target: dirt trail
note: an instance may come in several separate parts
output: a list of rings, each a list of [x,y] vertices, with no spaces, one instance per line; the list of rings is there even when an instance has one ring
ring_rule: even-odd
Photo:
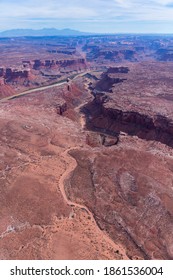
[[[63,154],[62,152],[62,156],[65,161],[67,165],[67,169],[65,171],[62,175],[59,181],[59,187],[62,195],[65,201],[69,206],[79,208],[85,210],[88,214],[90,216],[91,220],[94,224],[96,229],[101,237],[102,238],[104,238],[107,243],[115,250],[119,250],[119,251],[122,256],[122,258],[128,260],[128,258],[126,254],[124,249],[120,246],[122,245],[116,245],[110,237],[103,231],[99,228],[95,220],[91,211],[85,206],[72,201],[68,199],[65,190],[65,180],[69,180],[72,172],[74,172],[75,168],[76,168],[77,164],[76,160],[70,156],[68,152],[71,150],[73,150],[79,147],[68,148]]]

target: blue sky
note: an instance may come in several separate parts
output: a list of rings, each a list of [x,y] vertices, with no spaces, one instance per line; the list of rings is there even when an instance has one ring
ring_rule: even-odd
[[[80,0],[18,0],[0,0],[0,9],[1,13],[0,20],[0,30],[3,30],[19,28],[34,28],[32,29],[49,28],[54,27],[59,29],[66,28],[70,28],[83,31],[107,33],[135,32],[140,33],[173,33],[173,0],[142,0]]]

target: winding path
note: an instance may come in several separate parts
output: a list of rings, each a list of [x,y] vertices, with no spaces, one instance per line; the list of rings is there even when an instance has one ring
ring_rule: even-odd
[[[107,243],[115,250],[119,250],[119,251],[123,258],[124,259],[128,260],[128,258],[125,252],[125,251],[121,245],[116,245],[112,239],[103,231],[99,228],[95,220],[91,211],[84,205],[79,204],[68,199],[68,198],[65,191],[65,180],[70,180],[71,174],[75,169],[77,167],[77,163],[75,159],[69,155],[69,151],[73,150],[79,147],[73,147],[66,150],[66,151],[62,153],[62,156],[66,163],[68,167],[62,175],[59,181],[59,188],[64,200],[69,206],[79,208],[86,211],[91,218],[91,220],[94,224],[96,229],[101,236],[103,238],[104,238]]]
[[[86,211],[90,217],[92,222],[95,226],[95,228],[98,233],[115,251],[119,250],[119,251],[122,256],[122,258],[128,260],[128,258],[125,252],[125,251],[121,245],[116,245],[112,239],[108,236],[106,232],[102,231],[98,226],[91,211],[84,205],[79,204],[68,199],[68,198],[65,191],[65,180],[70,180],[70,176],[77,166],[77,163],[75,159],[69,155],[69,151],[73,150],[80,147],[75,146],[68,149],[64,151],[61,155],[64,160],[66,163],[67,167],[65,171],[60,178],[59,183],[59,188],[64,200],[69,206],[78,208]],[[31,93],[50,88],[60,86],[68,82],[66,81],[60,81],[58,83],[41,87],[28,90],[24,92],[10,96],[7,97],[0,100],[0,103],[7,101],[16,97],[20,97],[28,94]],[[83,72],[74,76],[72,80],[74,80],[77,78],[86,74],[95,71],[93,70],[89,70],[84,72]],[[83,128],[85,126],[85,122],[83,118],[83,116],[81,116],[81,124]],[[81,106],[81,105],[77,108],[78,110]]]

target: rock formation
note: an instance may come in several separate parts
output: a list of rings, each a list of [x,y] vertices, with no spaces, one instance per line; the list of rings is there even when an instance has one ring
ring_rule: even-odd
[[[104,73],[106,74],[103,74],[102,79],[98,82],[96,86],[96,90],[101,91],[111,91],[113,85],[119,83],[123,82],[124,80],[125,79],[115,78],[111,77],[108,73]]]
[[[123,140],[121,139],[118,146],[106,147],[102,152],[92,153],[94,152],[75,150],[70,153],[76,160],[78,165],[67,187],[68,196],[71,200],[82,203],[92,211],[99,226],[102,230],[107,232],[115,242],[119,242],[126,247],[126,253],[130,259],[173,259],[172,245],[173,236],[172,231],[173,227],[172,216],[172,192],[171,188],[172,172],[170,169],[170,164],[172,167],[172,152],[166,149],[168,155],[164,157],[156,144],[153,151],[149,150],[150,145],[146,145],[145,142],[135,139],[131,140],[127,138]],[[84,160],[87,155],[88,161]],[[160,148],[166,148],[161,146]],[[83,180],[84,176],[86,180]]]
[[[84,59],[82,58],[77,58],[77,59],[59,60],[44,60],[46,61],[39,60],[35,60],[33,66],[33,68],[37,70],[43,68],[48,68],[57,67],[59,68],[74,67],[74,69],[78,70],[80,68],[86,68],[86,63]]]
[[[11,39],[1,40],[0,45],[1,52],[0,83],[0,102],[0,205],[1,209],[0,222],[0,259],[6,259],[127,259],[168,259],[173,260],[173,171],[173,63],[156,61],[162,57],[167,60],[167,53],[171,54],[172,37],[167,36],[125,35],[117,35],[71,38],[39,38],[16,38],[11,45]],[[30,87],[42,87],[26,92],[25,86]],[[15,95],[13,89],[20,91],[22,95]],[[84,75],[75,73],[82,68]],[[12,99],[3,98],[9,95],[13,95]],[[75,55],[66,51],[72,52],[76,49]],[[86,74],[86,66],[90,68]]]

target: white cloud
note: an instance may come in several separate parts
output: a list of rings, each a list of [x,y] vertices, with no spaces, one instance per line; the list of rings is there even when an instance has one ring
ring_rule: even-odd
[[[153,0],[151,1],[157,4],[165,6],[170,4],[173,3],[173,1],[169,0]]]
[[[23,17],[21,18],[27,17],[31,18],[32,17],[36,18],[45,17],[70,18],[84,18],[97,16],[97,15],[96,11],[86,7],[70,5],[67,6],[63,5],[51,5],[54,3],[49,3],[41,5],[35,5],[39,3],[33,3],[33,7],[30,1],[30,5],[23,6],[16,3],[11,3],[13,4],[8,5],[4,3],[0,3],[1,17],[13,17],[11,18],[19,17]]]
[[[101,0],[86,0],[85,2],[80,0],[50,0],[46,1],[40,0],[29,0],[25,1],[21,0],[0,0],[0,8],[1,12],[0,23],[1,28],[13,28],[21,23],[25,23],[25,28],[27,24],[29,29],[29,23],[40,20],[45,19],[44,23],[45,27],[49,25],[50,21],[58,20],[62,23],[64,19],[64,26],[67,26],[69,21],[69,28],[71,23],[76,21],[80,26],[79,22],[84,23],[94,22],[97,23],[107,23],[109,24],[117,22],[117,23],[138,22],[137,24],[141,22],[150,22],[148,21],[158,22],[162,21],[163,23],[173,22],[173,9],[169,5],[173,4],[173,0]]]

